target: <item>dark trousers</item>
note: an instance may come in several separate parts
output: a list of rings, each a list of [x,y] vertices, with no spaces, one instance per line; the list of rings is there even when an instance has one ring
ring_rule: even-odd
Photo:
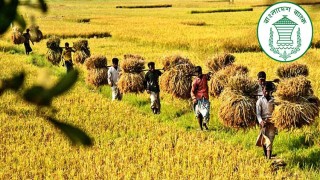
[[[71,71],[72,69],[73,71],[73,65],[72,61],[65,61],[65,65],[67,69],[67,72]]]

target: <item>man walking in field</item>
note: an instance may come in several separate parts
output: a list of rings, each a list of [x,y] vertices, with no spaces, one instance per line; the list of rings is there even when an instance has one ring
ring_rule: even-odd
[[[25,41],[24,43],[26,55],[29,55],[30,52],[32,52],[32,47],[31,49],[30,42],[29,42],[30,40],[32,44],[34,45],[33,41],[32,41],[31,41],[30,37],[30,32],[29,34],[30,30],[28,29],[26,29],[26,33],[23,34],[24,38],[25,36]]]
[[[162,74],[160,71],[155,69],[155,63],[153,62],[149,62],[148,65],[149,69],[145,76],[145,81],[144,85],[146,90],[149,95],[150,93],[151,104],[151,108],[153,113],[156,114],[160,114],[161,105],[160,102],[160,91],[159,82],[159,78]]]
[[[118,58],[113,58],[112,61],[112,65],[108,70],[108,82],[111,87],[112,91],[112,101],[116,100],[120,100],[122,99],[122,95],[117,86],[118,81],[120,76],[120,68],[118,66],[119,61]]]
[[[73,70],[73,66],[72,57],[71,53],[76,51],[74,50],[70,47],[69,48],[69,44],[67,41],[65,44],[65,49],[62,54],[63,59],[65,62],[64,61],[67,71],[68,72],[72,70]]]
[[[257,102],[256,103],[256,108],[257,118],[261,127],[261,130],[256,143],[257,146],[262,146],[263,148],[264,153],[267,159],[271,159],[272,153],[272,147],[274,138],[277,133],[277,129],[276,128],[272,122],[270,122],[273,110],[274,110],[275,103],[274,102],[274,98],[272,97],[272,93],[273,87],[272,83],[266,83],[264,87],[263,88],[263,96],[259,98]]]
[[[194,110],[201,130],[203,130],[203,126],[205,130],[209,130],[207,125],[209,121],[210,117],[210,107],[208,86],[208,82],[210,79],[210,74],[202,74],[202,68],[198,65],[195,69],[196,75],[197,75],[192,84],[191,95],[192,100],[194,105]]]

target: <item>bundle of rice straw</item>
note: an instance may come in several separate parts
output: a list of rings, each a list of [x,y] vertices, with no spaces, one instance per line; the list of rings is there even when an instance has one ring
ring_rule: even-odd
[[[118,82],[118,86],[121,93],[127,93],[131,92],[138,93],[142,93],[144,90],[144,74],[143,72],[137,73],[128,73],[124,72],[126,73],[122,73],[120,78]]]
[[[279,101],[280,105],[276,106],[274,111],[272,115],[272,120],[277,128],[282,129],[300,128],[306,125],[311,125],[319,114],[319,106],[318,106],[314,103],[312,103],[307,100],[301,100],[298,102],[283,101]]]
[[[244,129],[249,128],[255,126],[256,116],[256,102],[255,98],[232,92],[230,89],[226,89],[223,93],[221,97],[222,101],[219,111],[219,118],[225,126],[238,129],[240,128]]]
[[[235,93],[240,94],[247,96],[251,96],[255,95],[259,87],[259,86],[258,82],[250,78],[245,75],[237,75],[230,78],[227,84],[227,86],[231,91]]]
[[[219,54],[212,58],[207,61],[207,67],[214,73],[234,63],[236,57],[231,54],[227,53],[222,53],[224,54]]]
[[[144,62],[144,58],[138,55],[126,54],[125,56],[124,54],[124,59],[120,64],[121,69],[125,72],[123,73],[122,73],[118,82],[118,87],[120,91],[120,92],[125,93],[133,92],[134,93],[140,93],[144,91],[144,75],[143,70],[145,67]]]
[[[143,71],[145,67],[144,63],[144,59],[140,56],[136,55],[130,55],[126,54],[128,55],[124,55],[124,59],[121,63],[121,65],[120,65],[122,70],[127,73],[139,73]]]
[[[308,67],[306,65],[297,63],[292,63],[288,64],[285,64],[281,66],[277,69],[277,75],[281,78],[290,78],[299,76],[303,76],[307,77],[309,73]]]
[[[13,32],[11,37],[13,44],[23,44],[25,42],[25,38],[22,33],[21,29],[19,27],[15,26],[13,29]]]
[[[76,51],[73,55],[73,61],[77,64],[83,64],[87,58],[89,58],[91,55],[87,40],[80,40],[78,41],[73,43],[73,47]]]
[[[58,37],[54,36],[52,37],[50,37],[46,44],[48,49],[47,53],[46,54],[46,59],[52,63],[54,65],[59,65],[60,61],[61,61],[62,53],[62,48],[60,46],[60,39]]]
[[[87,83],[95,86],[96,87],[100,87],[98,86],[104,85],[108,83],[108,77],[107,60],[105,56],[98,55],[96,56],[92,56],[86,60],[85,65],[88,71],[87,81],[86,81]]]
[[[248,72],[248,68],[245,66],[240,65],[236,65],[232,64],[218,71],[212,76],[209,87],[209,92],[211,96],[215,97],[219,97],[227,83],[228,83],[228,79],[233,76],[240,75],[246,75]]]
[[[275,94],[276,97],[282,99],[282,100],[295,101],[296,99],[300,99],[302,97],[306,97],[310,95],[313,95],[313,91],[311,86],[311,82],[308,80],[303,76],[298,76],[298,77],[286,79],[282,80],[277,87],[277,90]]]
[[[97,55],[89,57],[85,63],[85,67],[86,66],[88,70],[103,68],[107,68],[107,60],[105,56]]]
[[[190,60],[186,58],[182,57],[178,55],[175,55],[166,57],[165,58],[163,61],[163,69],[166,71],[180,64],[190,64]]]
[[[272,120],[279,129],[283,129],[300,128],[306,125],[311,125],[319,115],[319,109],[320,101],[318,97],[314,96],[311,84],[311,82],[304,77],[308,75],[308,70],[307,66],[299,64],[293,64],[295,65],[284,66],[278,69],[278,75],[280,71],[281,73],[280,77],[288,79],[284,79],[278,84],[276,93],[275,94],[275,98],[277,101],[277,105],[274,111],[272,116]],[[291,67],[293,69],[288,69]]]
[[[192,83],[192,76],[194,73],[195,66],[189,61],[189,59],[181,57],[182,56],[172,56],[170,57],[166,57],[164,61],[164,65],[166,70],[160,78],[160,85],[161,89],[168,93],[172,94],[175,97],[183,99],[187,99],[190,98],[191,89]]]
[[[39,42],[43,39],[43,35],[39,28],[39,26],[33,25],[32,24],[29,28],[30,32],[29,31],[30,35],[30,40],[34,42]]]

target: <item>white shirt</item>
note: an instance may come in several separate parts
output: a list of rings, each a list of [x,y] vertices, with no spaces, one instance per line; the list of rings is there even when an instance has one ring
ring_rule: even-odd
[[[117,69],[115,69],[113,66],[109,67],[108,72],[108,83],[111,85],[112,82],[114,85],[115,87],[119,79],[120,75],[120,69],[119,65]]]
[[[268,101],[264,96],[260,98],[259,98],[256,103],[256,110],[257,116],[259,123],[264,119],[269,118],[271,118],[273,110],[274,110],[274,99],[272,96],[271,99]]]

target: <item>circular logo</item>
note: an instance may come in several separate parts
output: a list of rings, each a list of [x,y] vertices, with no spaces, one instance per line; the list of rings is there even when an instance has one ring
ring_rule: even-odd
[[[275,60],[283,62],[288,62],[293,61],[297,59],[303,55],[310,47],[313,35],[313,28],[311,20],[309,16],[305,10],[299,6],[293,3],[289,2],[280,2],[282,3],[277,3],[268,8],[262,15],[259,21],[257,31],[259,43],[263,51],[270,57]]]

